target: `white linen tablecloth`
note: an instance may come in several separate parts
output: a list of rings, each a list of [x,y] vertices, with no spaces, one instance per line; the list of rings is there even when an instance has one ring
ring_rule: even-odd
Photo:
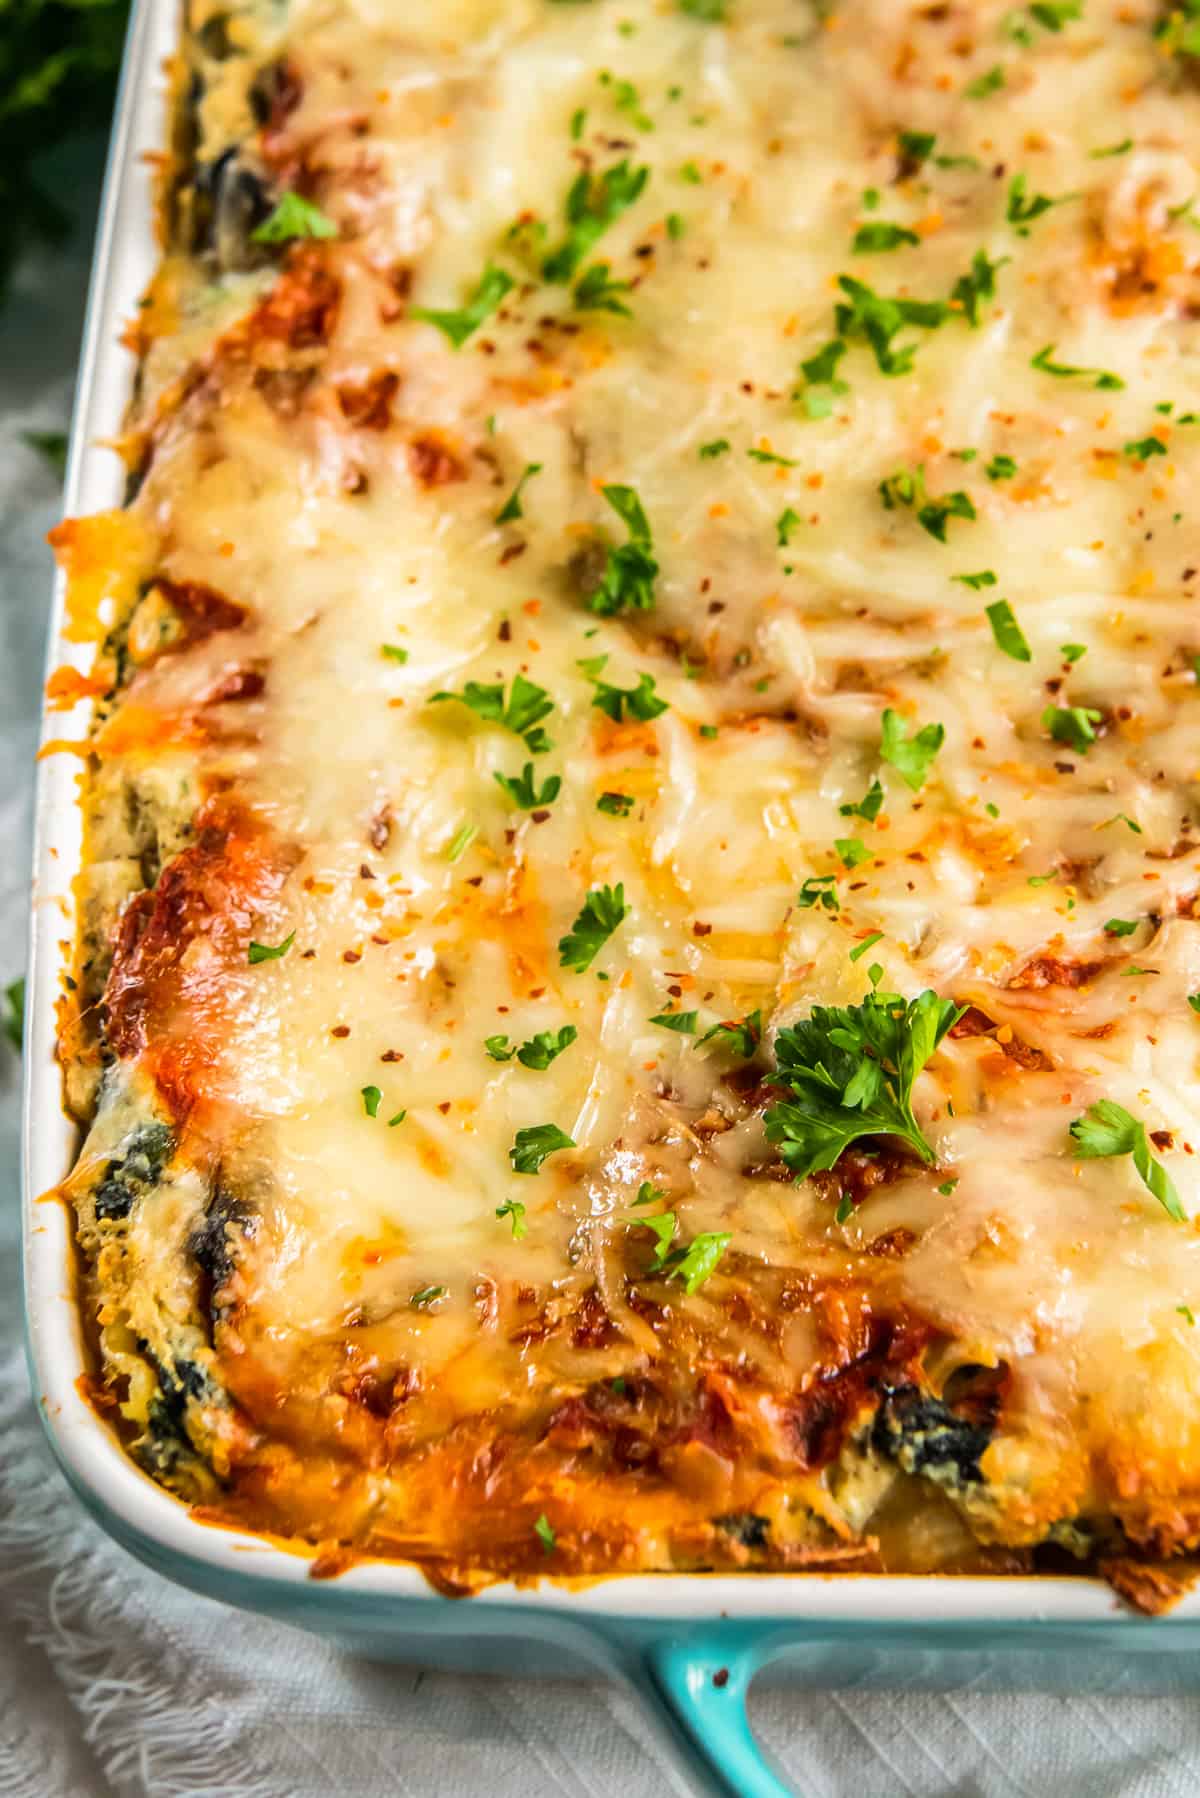
[[[138,1566],[83,1515],[50,1458],[32,1405],[23,1354],[18,1241],[18,1058],[0,1041],[0,1793],[12,1798],[302,1798],[419,1798],[486,1791],[491,1798],[651,1798],[669,1787],[664,1764],[632,1698],[600,1684],[535,1683],[418,1672],[349,1658],[303,1634],[190,1595]],[[1200,1791],[1200,1707],[1192,1697],[1006,1695],[981,1690],[976,1668],[951,1691],[767,1689],[751,1703],[756,1729],[806,1798],[931,1798],[1054,1793],[1055,1798],[1157,1798]],[[21,972],[25,947],[33,752],[51,563],[43,536],[59,515],[58,479],[21,433],[64,428],[68,419],[102,146],[71,158],[80,228],[66,250],[27,261],[0,320],[0,985]],[[918,1655],[894,1666],[895,1687],[907,1684]]]

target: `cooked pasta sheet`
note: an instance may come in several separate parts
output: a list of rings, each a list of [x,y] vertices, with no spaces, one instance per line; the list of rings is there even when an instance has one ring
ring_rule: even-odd
[[[69,1181],[103,1380],[139,1462],[205,1514],[317,1545],[323,1571],[364,1553],[414,1560],[452,1591],[500,1577],[700,1568],[998,1571],[1099,1566],[1141,1604],[1163,1603],[1200,1536],[1200,1251],[1198,1193],[1200,638],[1200,9],[1133,0],[1037,5],[891,0],[313,0],[193,3],[177,65],[160,269],[128,331],[141,367],[125,440],[129,505],[58,528],[73,632],[98,641],[92,676],[55,675],[54,704],[93,695],[76,961],[61,1020],[68,1102],[87,1132]]]

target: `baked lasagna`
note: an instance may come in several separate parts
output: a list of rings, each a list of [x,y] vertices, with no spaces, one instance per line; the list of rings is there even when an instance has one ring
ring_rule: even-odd
[[[52,703],[89,705],[77,941],[60,1024],[67,1099],[85,1134],[68,1181],[101,1396],[141,1465],[204,1516],[311,1545],[317,1572],[366,1554],[409,1560],[451,1592],[505,1578],[698,1569],[996,1572],[1099,1567],[1143,1605],[1161,1602],[1200,1543],[1200,926],[1200,513],[1200,5],[1138,0],[289,0],[194,0],[186,9],[161,176],[162,263],[128,331],[140,368],[124,440],[128,504],[57,529],[72,633],[97,642],[94,667],[53,676]]]

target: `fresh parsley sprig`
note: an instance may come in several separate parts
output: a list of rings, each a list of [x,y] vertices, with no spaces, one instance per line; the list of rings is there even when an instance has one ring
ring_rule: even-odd
[[[601,710],[616,723],[621,723],[627,716],[642,722],[649,722],[669,709],[667,702],[657,695],[655,679],[650,675],[643,672],[634,688],[621,688],[593,676],[595,691],[592,703],[593,707]]]
[[[879,484],[879,494],[885,509],[894,510],[903,507],[914,511],[923,529],[941,543],[947,542],[947,527],[950,518],[960,518],[972,521],[978,516],[973,502],[965,491],[957,490],[937,497],[929,495],[925,486],[923,466],[919,465],[914,469],[899,469]]]
[[[788,1088],[793,1096],[767,1108],[763,1118],[767,1136],[798,1179],[833,1167],[847,1148],[861,1138],[881,1135],[899,1138],[928,1166],[937,1159],[915,1117],[911,1102],[914,1080],[965,1009],[929,989],[907,1002],[900,995],[872,990],[861,1005],[842,1007],[815,1006],[809,1018],[778,1032],[775,1042],[777,1069],[771,1083]]]
[[[654,583],[659,571],[651,552],[653,545],[650,525],[637,493],[629,486],[613,484],[602,487],[603,497],[622,520],[629,534],[629,542],[608,550],[601,579],[588,598],[588,609],[602,616],[614,616],[626,611],[647,611],[654,606]]]
[[[547,807],[556,799],[561,789],[561,776],[549,774],[539,791],[534,778],[534,767],[532,762],[526,762],[520,774],[514,778],[497,771],[492,775],[495,781],[519,809],[532,810]]]
[[[487,684],[469,681],[461,692],[441,690],[431,696],[429,704],[456,701],[465,705],[484,722],[497,724],[523,739],[532,755],[544,753],[554,747],[540,724],[553,711],[554,705],[546,690],[517,673],[506,696],[503,683]]]
[[[311,201],[292,190],[282,194],[271,213],[251,234],[251,242],[263,244],[279,244],[299,239],[329,239],[338,236],[337,226]]]
[[[1085,1114],[1070,1124],[1069,1131],[1074,1142],[1076,1155],[1082,1158],[1106,1158],[1129,1155],[1142,1182],[1173,1220],[1186,1223],[1187,1215],[1174,1185],[1162,1164],[1152,1156],[1145,1126],[1121,1105],[1111,1100],[1101,1100],[1089,1107]]]
[[[561,966],[582,973],[588,970],[600,950],[628,915],[622,883],[612,887],[606,885],[590,890],[569,932],[558,943]]]
[[[525,1175],[536,1175],[547,1157],[561,1150],[576,1147],[575,1142],[555,1124],[549,1123],[519,1129],[509,1153],[510,1160],[514,1173]]]
[[[514,286],[513,278],[496,265],[488,264],[466,303],[459,309],[410,308],[408,316],[432,324],[447,337],[455,349],[459,349],[487,319],[495,313]]]
[[[569,189],[565,205],[566,234],[562,243],[542,262],[542,276],[548,282],[565,283],[571,280],[595,244],[618,218],[636,202],[649,180],[649,167],[631,168],[626,159],[597,175],[582,170]]]
[[[510,1044],[508,1035],[495,1035],[487,1037],[484,1044],[487,1054],[497,1062],[506,1062],[515,1057],[525,1067],[534,1071],[543,1071],[576,1040],[578,1032],[574,1025],[567,1024],[554,1031],[540,1031],[518,1047]]]
[[[923,726],[910,737],[903,717],[888,707],[882,714],[880,753],[881,759],[895,768],[912,792],[919,791],[924,784],[934,759],[942,747],[945,735],[944,726],[939,722]]]
[[[628,317],[632,316],[632,310],[621,297],[633,291],[632,281],[612,280],[609,263],[600,260],[588,268],[576,284],[573,293],[573,305],[578,310],[600,310]]]

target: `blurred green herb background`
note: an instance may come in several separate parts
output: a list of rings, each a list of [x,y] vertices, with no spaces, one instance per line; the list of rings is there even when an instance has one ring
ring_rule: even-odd
[[[107,125],[111,112],[128,10],[128,0],[0,0],[0,305],[4,300],[18,255],[34,241],[61,242],[68,230],[68,214],[38,166],[43,155],[65,139]]]

